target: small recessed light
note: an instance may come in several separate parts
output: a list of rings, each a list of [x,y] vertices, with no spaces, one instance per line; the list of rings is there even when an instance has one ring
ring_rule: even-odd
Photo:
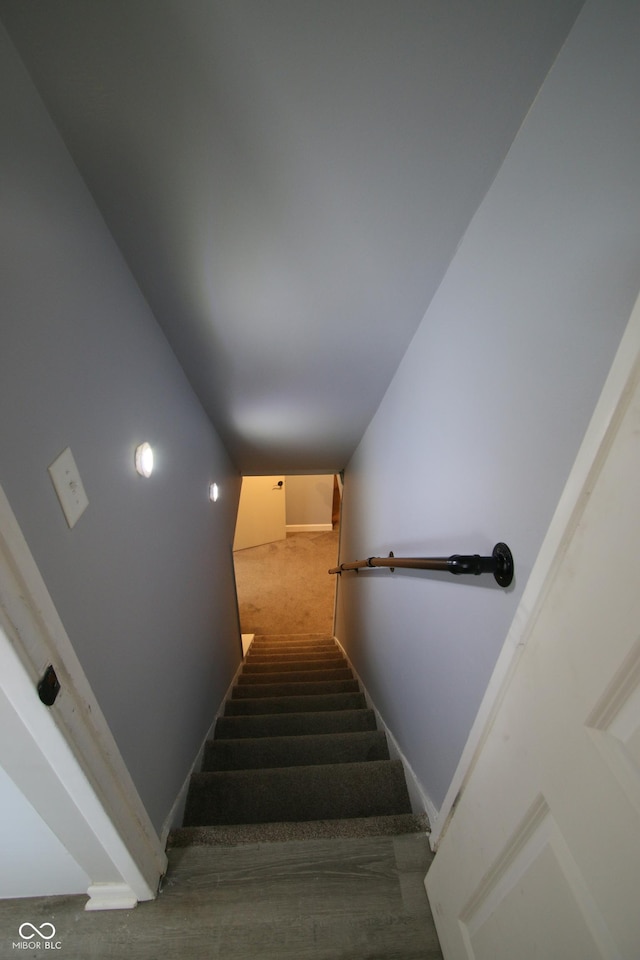
[[[212,502],[216,502],[219,497],[219,488],[217,483],[211,483],[209,489],[209,497]]]
[[[135,467],[138,474],[144,477],[149,477],[153,471],[154,461],[153,450],[148,442],[144,442],[137,447],[135,453]]]

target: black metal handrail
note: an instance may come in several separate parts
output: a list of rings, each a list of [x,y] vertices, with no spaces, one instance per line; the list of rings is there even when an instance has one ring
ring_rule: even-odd
[[[507,544],[501,542],[496,544],[490,557],[477,555],[453,555],[448,557],[432,558],[420,557],[398,558],[391,552],[387,558],[371,557],[365,560],[343,563],[329,570],[329,574],[340,574],[344,572],[377,567],[390,568],[392,572],[397,568],[421,569],[448,572],[456,576],[465,574],[476,575],[491,573],[500,586],[507,587],[511,584],[514,574],[514,563],[512,554]]]

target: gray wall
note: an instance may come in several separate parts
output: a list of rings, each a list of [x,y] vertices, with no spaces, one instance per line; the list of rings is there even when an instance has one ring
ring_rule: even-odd
[[[4,33],[0,28],[0,223],[2,308],[0,362],[0,480],[150,816],[159,830],[168,814],[241,656],[232,569],[231,548],[240,480],[146,304]],[[89,507],[73,530],[67,528],[46,468],[70,444],[89,497]],[[156,450],[157,468],[150,480],[139,478],[133,470],[133,447],[148,439]],[[221,486],[221,498],[215,506],[207,500],[207,487],[213,479]]]
[[[377,571],[341,577],[336,630],[381,712],[436,807],[442,802],[525,584],[594,407],[640,285],[640,7],[636,2],[588,1],[466,235],[382,403],[346,470],[341,560],[376,555],[446,555],[456,552],[490,552],[496,540],[506,540],[515,552],[516,584],[505,593],[490,578],[463,582],[445,574]]]
[[[322,475],[295,475],[286,477],[286,525],[331,525],[333,502],[334,474],[324,474]]]

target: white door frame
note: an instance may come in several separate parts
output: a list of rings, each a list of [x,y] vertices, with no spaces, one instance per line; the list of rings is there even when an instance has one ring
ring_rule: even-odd
[[[431,823],[430,845],[435,852],[445,833],[459,799],[471,774],[512,676],[576,528],[608,450],[617,425],[624,413],[640,367],[640,295],[637,300],[584,438],[524,591],[449,788],[438,813]]]
[[[167,863],[166,855],[93,693],[7,499],[0,486],[0,712],[4,731],[0,743],[0,764],[91,880],[87,910],[128,908],[155,897]],[[42,705],[35,687],[49,664],[53,665],[62,688],[52,708]]]

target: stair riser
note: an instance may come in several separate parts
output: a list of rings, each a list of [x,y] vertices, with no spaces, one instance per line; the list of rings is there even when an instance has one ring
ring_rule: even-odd
[[[371,732],[335,734],[308,736],[276,737],[234,740],[215,740],[207,742],[203,765],[203,772],[211,771],[234,770],[365,762],[390,759],[385,736],[380,730]]]
[[[332,670],[293,671],[285,672],[241,674],[237,680],[238,686],[245,686],[269,683],[296,683],[311,682],[342,681],[354,679],[351,669],[346,669]]]
[[[215,729],[214,739],[206,745],[202,773],[192,775],[184,819],[185,828],[218,830],[275,829],[278,836],[287,834],[292,826],[315,833],[324,825],[357,822],[359,832],[366,823],[393,822],[392,832],[412,814],[402,764],[390,759],[385,735],[376,729],[375,719],[338,644],[329,636],[257,636],[247,653],[241,673]]]
[[[297,645],[304,644],[333,643],[337,642],[335,636],[326,633],[324,634],[315,634],[311,635],[307,634],[276,635],[270,634],[259,634],[255,635],[253,641],[256,645],[265,644]]]
[[[268,714],[293,712],[297,713],[306,711],[317,712],[363,709],[367,706],[363,693],[346,693],[344,694],[298,696],[229,700],[225,704],[225,716]]]
[[[261,647],[279,647],[283,650],[290,649],[312,649],[315,647],[333,647],[337,646],[336,641],[331,637],[324,637],[317,640],[260,640],[256,638],[251,645],[250,650],[256,650]]]
[[[375,713],[371,710],[352,710],[265,715],[220,717],[216,724],[214,735],[216,739],[260,738],[264,737],[295,736],[367,731],[372,731],[376,729]]]
[[[314,651],[306,655],[302,653],[280,653],[247,655],[245,662],[246,664],[263,663],[290,662],[297,661],[301,662],[305,661],[334,660],[338,658],[338,651],[332,651]]]
[[[308,660],[278,661],[274,662],[268,661],[262,663],[258,662],[245,662],[242,671],[242,676],[275,672],[292,672],[333,669],[349,669],[346,659],[342,658],[319,660]]]
[[[337,643],[332,640],[327,640],[315,642],[286,644],[288,643],[252,643],[248,650],[248,654],[265,651],[288,652],[294,652],[298,651],[305,652],[310,652],[314,650],[339,649]]]
[[[231,696],[235,699],[263,698],[316,695],[326,695],[359,692],[358,682],[352,679],[343,681],[299,682],[250,684],[242,686],[236,685]]]
[[[242,823],[261,823],[277,821],[303,821],[391,815],[411,812],[402,766],[398,761],[375,761],[364,763],[242,771],[195,774],[192,780],[184,821],[185,826]]]
[[[326,633],[322,634],[255,634],[253,642],[257,644],[267,643],[296,644],[306,643],[309,644],[318,643],[335,642],[335,637]]]
[[[291,650],[316,650],[331,649],[335,650],[339,647],[335,640],[319,640],[309,641],[302,643],[281,643],[277,641],[272,641],[260,643],[256,640],[249,646],[249,652],[256,650],[280,650],[284,651]]]

